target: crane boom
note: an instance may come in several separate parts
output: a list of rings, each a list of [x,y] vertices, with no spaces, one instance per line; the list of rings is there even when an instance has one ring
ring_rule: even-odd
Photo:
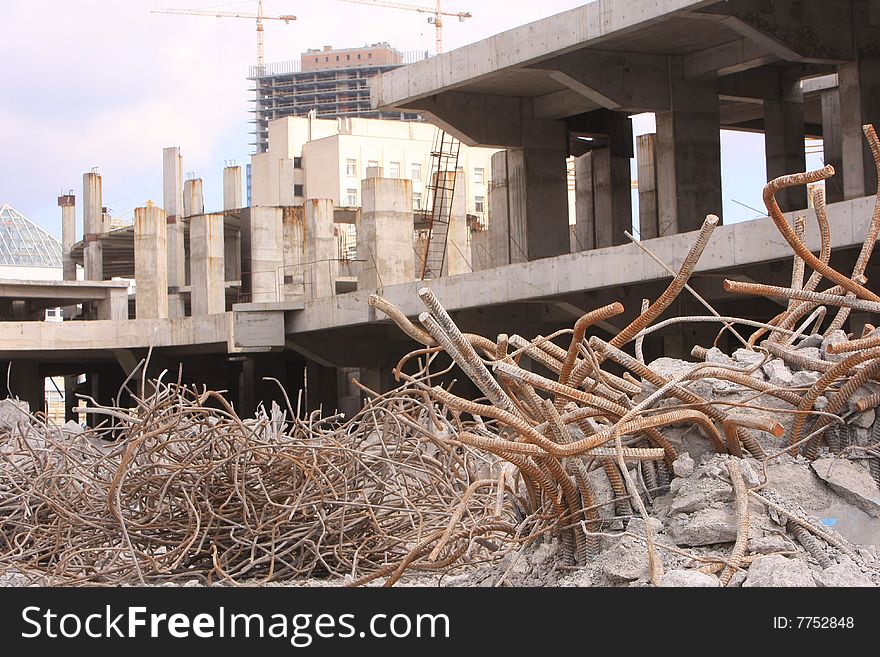
[[[222,18],[243,18],[256,20],[257,44],[257,65],[260,72],[264,71],[265,67],[263,20],[280,20],[286,24],[297,19],[295,15],[280,15],[276,16],[263,14],[263,0],[258,0],[256,13],[222,11],[210,10],[184,9],[169,8],[153,9],[150,13],[181,15],[204,16]]]
[[[428,18],[428,22],[433,24],[435,28],[437,54],[442,53],[442,29],[443,25],[442,16],[449,16],[458,18],[460,22],[472,17],[471,12],[455,12],[443,11],[441,5],[441,0],[437,0],[434,7],[421,6],[383,0],[340,0],[344,2],[411,11],[432,15]]]
[[[169,9],[153,9],[150,13],[163,14],[188,15],[207,16],[221,18],[238,18],[255,19],[259,17],[256,13],[237,12],[213,11],[182,9]],[[286,23],[290,21],[296,20],[296,16],[292,15],[269,16],[264,15],[260,17],[264,20],[281,20]]]

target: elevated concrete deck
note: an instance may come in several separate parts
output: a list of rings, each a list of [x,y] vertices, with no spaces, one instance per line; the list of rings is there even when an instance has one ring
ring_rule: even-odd
[[[450,312],[546,299],[574,293],[627,286],[646,282],[668,280],[670,275],[633,244],[629,244],[522,263],[424,282],[418,281],[386,287],[379,292],[412,318],[425,310],[417,294],[419,288],[429,286]],[[768,217],[716,228],[696,269],[697,273],[734,269],[747,272],[752,265],[791,258],[793,252]],[[367,305],[370,289],[306,302],[303,312],[288,313],[286,329],[288,334],[306,333],[365,324],[386,318]],[[861,245],[871,219],[874,197],[864,197],[827,206],[834,251]],[[697,233],[691,232],[648,240],[644,243],[667,264],[677,270],[695,239]],[[807,210],[796,213],[807,216],[807,245],[817,252],[820,245],[815,211]]]
[[[0,309],[5,304],[20,301],[25,301],[29,309],[40,309],[96,301],[99,318],[109,320],[126,320],[128,311],[128,291],[129,283],[125,281],[73,281],[0,279]],[[0,322],[5,318],[0,311]]]

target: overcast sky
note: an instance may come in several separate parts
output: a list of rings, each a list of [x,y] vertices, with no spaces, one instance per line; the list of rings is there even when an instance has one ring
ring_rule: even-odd
[[[0,27],[0,80],[3,90],[0,111],[0,202],[7,202],[60,237],[60,214],[55,197],[73,188],[81,214],[81,175],[96,165],[103,176],[104,202],[115,216],[131,216],[133,209],[149,199],[161,203],[161,151],[164,146],[180,145],[186,171],[204,179],[208,211],[221,205],[222,168],[228,159],[246,165],[250,151],[250,84],[246,79],[248,66],[254,63],[256,44],[252,20],[150,14],[156,7],[206,8],[200,0],[2,0]],[[303,50],[329,45],[341,49],[385,40],[402,50],[433,49],[434,29],[420,13],[364,6],[333,0],[272,0],[265,12],[298,15],[295,22],[266,21],[266,61],[297,59]],[[448,18],[443,32],[446,51],[510,28],[584,4],[584,0],[446,0],[444,10],[470,11],[474,17],[463,22]],[[725,220],[751,218],[756,214],[730,203],[731,197],[758,208],[764,177],[761,136],[752,135],[724,140],[725,186]],[[222,10],[254,11],[255,1],[211,5]],[[728,170],[732,163],[742,169],[734,176]],[[413,4],[433,5],[429,0],[412,0]]]

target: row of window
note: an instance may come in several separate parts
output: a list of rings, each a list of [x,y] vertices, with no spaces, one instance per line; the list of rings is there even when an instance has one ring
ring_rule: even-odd
[[[357,56],[357,60],[362,60],[362,54],[358,52]],[[346,57],[346,61],[351,61],[351,55],[347,53]],[[330,57],[325,55],[324,62],[330,62]],[[372,59],[372,52],[367,53],[367,59]],[[340,61],[340,55],[335,55],[335,61]],[[319,57],[315,57],[314,60],[315,63],[319,63],[320,59]]]
[[[358,205],[357,188],[348,188],[346,191],[345,206],[355,207]],[[474,196],[474,212],[482,215],[485,211],[485,196]],[[422,193],[415,191],[412,195],[412,206],[413,210],[422,210]]]
[[[358,164],[356,159],[350,158],[346,160],[346,175],[350,177],[358,177]],[[388,166],[387,177],[394,178],[401,178],[401,167],[400,162],[395,162],[391,161]],[[416,181],[422,181],[422,166],[419,162],[411,164],[410,179]],[[473,183],[477,185],[484,185],[484,167],[474,167],[473,172]],[[375,160],[369,160],[367,163],[367,168],[377,168],[380,164]]]

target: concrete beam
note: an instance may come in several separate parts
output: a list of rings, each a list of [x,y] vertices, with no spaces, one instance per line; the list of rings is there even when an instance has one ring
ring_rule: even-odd
[[[134,237],[134,248],[136,291],[135,301],[136,305],[136,318],[141,319],[168,318],[167,225],[164,209],[154,206],[135,208]]]
[[[689,78],[703,78],[722,77],[756,68],[779,60],[777,54],[745,37],[736,40],[694,52],[683,57],[684,75]]]
[[[632,111],[653,111],[670,109],[670,101],[668,81],[668,58],[661,56],[631,53],[609,52],[591,49],[566,54],[532,64],[531,68],[547,70],[552,78],[581,94],[600,106],[608,109]]]
[[[784,60],[811,63],[841,63],[854,58],[853,39],[852,0],[836,0],[833,10],[825,0],[774,0],[770,2],[763,0],[727,0],[713,5],[690,15],[712,17],[722,20],[724,24],[755,44],[768,50]]]

